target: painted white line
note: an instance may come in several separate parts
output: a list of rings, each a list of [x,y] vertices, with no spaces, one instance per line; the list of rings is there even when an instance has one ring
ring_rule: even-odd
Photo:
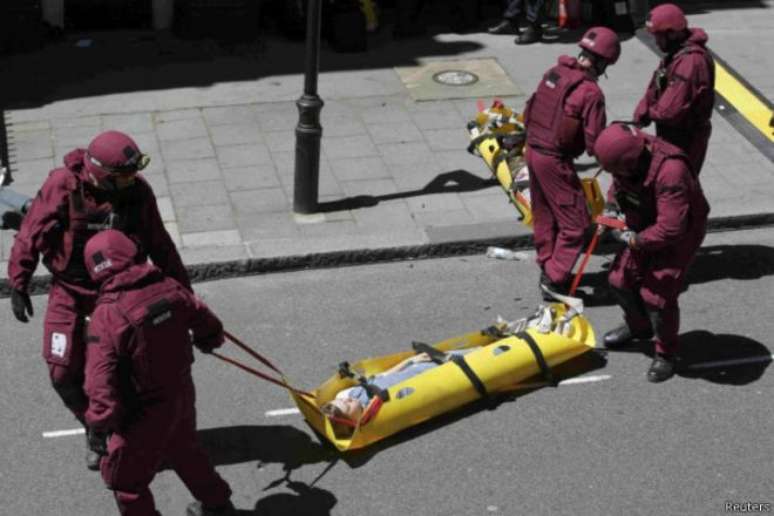
[[[572,385],[577,384],[590,383],[602,381],[612,378],[612,375],[593,375],[589,376],[572,378],[559,382],[559,385]]]
[[[42,434],[43,438],[50,438],[63,437],[77,435],[81,435],[85,434],[85,428],[76,428],[78,429],[63,430],[44,432]]]
[[[767,356],[760,356],[718,361],[714,361],[699,363],[688,366],[688,369],[705,369],[741,365],[762,362],[770,362],[774,361],[774,354]]]
[[[296,408],[287,408],[285,409],[279,409],[267,411],[265,414],[268,417],[274,417],[300,414],[300,410]]]
[[[589,383],[603,381],[612,378],[612,375],[591,375],[591,376],[572,378],[558,382],[558,386],[562,386]],[[549,385],[547,382],[535,382],[533,383],[528,383],[520,384],[514,388],[518,390],[525,389],[540,388]]]

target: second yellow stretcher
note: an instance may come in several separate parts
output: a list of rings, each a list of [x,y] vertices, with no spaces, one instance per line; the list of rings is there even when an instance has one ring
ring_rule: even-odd
[[[527,226],[532,226],[533,220],[529,194],[529,175],[524,159],[526,144],[526,134],[522,114],[518,114],[497,99],[489,109],[479,105],[477,116],[466,125],[471,139],[468,149],[470,153],[480,156],[497,180],[516,209],[520,220]],[[605,202],[597,178],[580,178],[586,199],[591,221],[603,211]]]

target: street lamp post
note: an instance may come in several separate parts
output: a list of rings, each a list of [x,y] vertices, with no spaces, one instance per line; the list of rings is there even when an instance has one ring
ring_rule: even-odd
[[[319,162],[322,131],[320,123],[320,113],[324,104],[317,92],[317,83],[319,63],[321,0],[309,0],[307,14],[305,77],[304,92],[296,103],[299,111],[299,119],[296,129],[296,148],[294,190],[294,212],[301,214],[310,214],[316,212],[318,204]]]

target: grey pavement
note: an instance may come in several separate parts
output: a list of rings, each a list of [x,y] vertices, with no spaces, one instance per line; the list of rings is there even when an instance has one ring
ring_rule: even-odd
[[[324,213],[301,217],[292,214],[296,105],[304,78],[291,63],[302,55],[304,45],[271,40],[242,54],[213,57],[212,71],[263,67],[255,76],[186,86],[184,78],[174,87],[162,88],[155,73],[144,77],[148,89],[102,91],[101,84],[120,84],[133,69],[109,71],[57,89],[49,103],[4,111],[17,190],[32,195],[68,149],[86,144],[98,131],[111,128],[130,132],[153,161],[145,174],[156,192],[163,218],[187,265],[334,252],[425,245],[443,241],[526,235],[529,230],[520,224],[499,186],[481,181],[490,178],[484,162],[464,151],[469,141],[463,126],[476,112],[476,97],[414,102],[393,67],[420,64],[440,59],[495,58],[519,91],[530,93],[541,75],[561,53],[576,55],[577,32],[560,33],[553,42],[517,48],[509,36],[441,33],[426,39],[395,41],[383,34],[375,36],[368,54],[349,56],[323,51],[319,89],[326,104],[322,112],[323,135],[319,187]],[[711,145],[701,178],[715,218],[773,212],[774,166],[725,120],[716,114]],[[712,49],[769,98],[774,94],[774,54],[770,29],[774,24],[774,1],[762,1],[749,8],[691,3],[689,24],[706,28]],[[608,119],[628,119],[659,59],[635,37],[623,42],[623,57],[600,83],[607,96]],[[185,43],[160,35],[151,44],[159,53],[216,52],[204,43]],[[37,64],[72,50],[70,41],[24,59]],[[504,101],[520,111],[527,97],[510,96]],[[93,44],[107,48],[120,43],[103,34]],[[9,239],[3,235],[0,260],[8,260]],[[191,76],[189,69],[177,64],[168,73]],[[50,69],[39,80],[57,80]],[[148,37],[140,36],[136,45],[147,44]],[[593,161],[585,155],[579,162],[590,165]]]

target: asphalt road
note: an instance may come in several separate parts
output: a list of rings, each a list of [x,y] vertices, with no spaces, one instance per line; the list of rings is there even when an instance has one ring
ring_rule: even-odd
[[[726,514],[726,502],[774,503],[774,430],[771,394],[774,379],[767,372],[773,348],[772,294],[774,287],[774,236],[771,229],[708,236],[683,298],[682,335],[688,370],[662,385],[649,385],[644,376],[650,360],[645,350],[609,353],[607,365],[588,360],[571,371],[599,381],[534,390],[491,410],[479,405],[400,435],[363,452],[343,457],[321,443],[298,414],[266,415],[270,411],[293,407],[285,392],[213,358],[199,355],[195,368],[201,433],[221,474],[233,485],[235,504],[246,514],[307,515],[501,515]],[[228,329],[277,361],[299,386],[313,388],[332,373],[339,362],[406,349],[412,340],[431,342],[488,326],[498,314],[512,319],[525,315],[538,304],[536,268],[532,262],[502,262],[478,256],[258,276],[200,284],[195,288],[222,317]],[[112,498],[96,474],[85,470],[83,435],[43,438],[44,432],[78,428],[49,387],[39,350],[44,297],[36,297],[34,322],[25,326],[12,320],[8,299],[0,301],[1,351],[0,514],[82,516],[115,514]],[[594,257],[584,289],[596,292],[587,313],[599,335],[619,322],[620,312],[601,291],[603,257]],[[173,473],[163,472],[152,485],[159,507],[164,515],[183,514],[190,497]],[[701,368],[703,363],[744,360],[744,365]],[[232,345],[226,350],[244,358]]]

